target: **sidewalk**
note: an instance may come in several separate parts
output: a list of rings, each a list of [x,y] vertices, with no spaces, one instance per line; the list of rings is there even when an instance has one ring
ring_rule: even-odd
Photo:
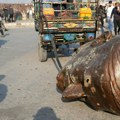
[[[6,28],[14,28],[27,27],[34,27],[34,20],[17,20],[16,22],[8,23],[4,23]]]

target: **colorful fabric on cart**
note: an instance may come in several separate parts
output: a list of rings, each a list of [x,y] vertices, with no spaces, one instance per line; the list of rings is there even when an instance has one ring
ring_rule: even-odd
[[[79,11],[80,18],[87,19],[91,19],[92,15],[92,12],[90,8],[80,8]]]
[[[46,34],[43,36],[43,40],[46,41],[50,41],[55,37],[51,34]]]
[[[64,39],[68,41],[70,41],[75,40],[76,36],[76,34],[72,34],[68,33],[69,34],[64,34]]]
[[[87,39],[91,40],[94,39],[95,35],[94,33],[87,33],[86,35]]]

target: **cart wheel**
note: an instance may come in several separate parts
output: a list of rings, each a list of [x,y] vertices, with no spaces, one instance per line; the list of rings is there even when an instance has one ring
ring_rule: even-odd
[[[38,52],[39,60],[40,62],[44,62],[47,61],[47,50],[43,47],[42,46],[40,42],[38,44]]]

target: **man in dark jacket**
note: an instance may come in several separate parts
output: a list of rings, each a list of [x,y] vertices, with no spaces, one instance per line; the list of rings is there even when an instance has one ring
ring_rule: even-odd
[[[114,30],[116,36],[118,31],[119,32],[118,30],[120,29],[120,9],[119,11],[120,7],[119,9],[119,3],[115,3],[115,8],[114,6],[113,10],[111,14],[111,19],[113,15],[114,17]],[[118,32],[118,34],[119,34],[119,33]]]
[[[98,9],[98,16],[100,24],[101,32],[103,35],[104,33],[104,18],[106,18],[106,16],[104,8],[101,4]]]
[[[9,18],[10,22],[13,22],[14,12],[13,8],[11,6],[9,9]]]
[[[5,22],[8,22],[8,10],[9,9],[5,8],[3,9],[5,18]]]

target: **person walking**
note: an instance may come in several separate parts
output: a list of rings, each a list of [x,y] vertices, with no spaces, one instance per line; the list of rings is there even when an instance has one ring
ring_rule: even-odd
[[[3,9],[5,18],[5,22],[8,22],[8,9],[6,7]]]
[[[30,7],[29,14],[29,19],[32,19],[33,15],[32,9]]]
[[[4,30],[7,31],[7,30],[2,20],[2,15],[0,13],[0,31],[1,35],[4,35]]]
[[[113,27],[113,18],[111,18],[111,14],[114,7],[112,4],[112,0],[111,2],[110,0],[106,11],[107,12],[107,16],[108,28],[110,34],[112,35]]]
[[[12,22],[13,22],[14,15],[14,11],[12,7],[10,7],[9,10],[9,21]]]
[[[120,2],[118,5],[118,10],[120,13]],[[120,34],[120,26],[118,29],[118,34]]]
[[[111,15],[111,19],[114,15],[114,29],[115,35],[119,34],[120,24],[120,12],[119,3],[115,3],[115,5],[114,10],[113,8]]]
[[[100,5],[98,9],[98,18],[100,23],[101,33],[104,34],[104,19],[106,18],[106,14],[104,9],[102,5]]]

